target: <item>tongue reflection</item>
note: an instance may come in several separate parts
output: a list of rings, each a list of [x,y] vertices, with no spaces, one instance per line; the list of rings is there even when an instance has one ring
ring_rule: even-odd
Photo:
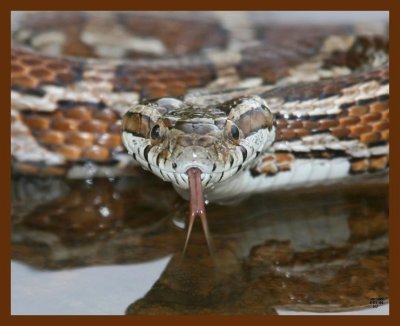
[[[189,221],[187,235],[183,253],[184,254],[186,250],[193,226],[195,218],[199,217],[201,221],[206,240],[209,251],[212,253],[212,249],[211,240],[209,232],[205,209],[204,203],[203,192],[201,182],[201,170],[197,168],[191,168],[186,171],[189,180],[190,200],[190,206]]]

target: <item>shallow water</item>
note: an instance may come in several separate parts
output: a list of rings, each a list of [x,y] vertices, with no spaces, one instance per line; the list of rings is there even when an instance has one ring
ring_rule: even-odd
[[[13,210],[12,259],[43,271],[71,271],[90,266],[139,266],[171,257],[163,271],[157,271],[153,284],[138,297],[132,293],[132,301],[120,308],[128,314],[139,315],[192,314],[276,314],[277,308],[305,311],[333,312],[372,307],[373,299],[388,298],[388,215],[387,208],[388,186],[384,183],[355,186],[333,186],[267,193],[250,197],[240,203],[230,206],[209,205],[207,209],[214,250],[213,256],[208,252],[200,224],[196,223],[186,254],[182,256],[185,233],[184,227],[188,204],[179,198],[169,185],[146,174],[129,178],[82,180],[15,178],[13,182]],[[139,268],[131,270],[132,282],[148,277],[149,272]],[[115,287],[129,283],[130,276],[126,276]],[[93,290],[93,305],[100,299]],[[80,298],[70,294],[69,300],[78,302]],[[25,275],[24,283],[30,284]]]

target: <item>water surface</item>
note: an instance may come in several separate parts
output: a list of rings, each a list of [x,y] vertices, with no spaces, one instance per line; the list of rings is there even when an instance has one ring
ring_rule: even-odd
[[[136,285],[142,278],[147,287],[133,294],[130,302],[121,301],[121,312],[134,315],[229,314],[276,314],[277,309],[326,312],[348,311],[372,307],[375,299],[388,299],[388,239],[387,184],[379,182],[356,186],[344,185],[275,192],[252,196],[241,202],[230,206],[209,205],[207,209],[214,247],[213,256],[208,252],[200,225],[196,224],[186,255],[181,257],[185,234],[184,226],[188,205],[176,195],[170,186],[147,174],[129,178],[81,180],[45,179],[18,177],[13,180],[13,228],[12,259],[44,272],[55,271],[71,271],[93,267],[132,267],[131,283],[129,274],[114,280],[116,298],[120,287]],[[57,294],[78,305],[80,298],[75,292]],[[103,309],[93,283],[93,311]],[[43,287],[49,286],[50,274],[43,274]],[[91,270],[90,279],[108,272]],[[24,284],[30,285],[29,274],[24,274]],[[17,275],[12,274],[13,282],[18,282]],[[108,292],[112,292],[113,286],[108,286]]]

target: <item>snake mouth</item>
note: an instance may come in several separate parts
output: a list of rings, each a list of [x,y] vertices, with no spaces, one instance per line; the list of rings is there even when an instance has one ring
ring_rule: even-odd
[[[237,174],[241,171],[243,166],[242,164],[236,165],[226,170],[209,172],[203,172],[202,166],[198,165],[192,165],[187,168],[186,172],[180,172],[168,169],[169,170],[163,169],[156,165],[151,164],[147,166],[150,171],[162,179],[167,182],[171,182],[175,187],[186,190],[190,188],[190,179],[188,171],[195,169],[199,171],[199,181],[204,189],[210,188],[215,184],[224,181]]]
[[[188,177],[190,200],[190,206],[188,226],[186,239],[183,251],[183,255],[185,254],[192,230],[194,222],[196,217],[200,218],[208,248],[211,254],[213,252],[210,234],[208,226],[207,218],[205,208],[205,203],[203,193],[202,180],[201,178],[202,172],[199,168],[195,167],[190,167],[186,172]]]
[[[165,181],[170,182],[177,188],[185,190],[189,190],[189,180],[187,171],[195,168],[202,172],[200,174],[201,183],[204,189],[210,188],[217,184],[229,179],[242,171],[247,166],[248,162],[254,160],[257,154],[255,150],[250,146],[241,145],[230,151],[223,160],[218,158],[218,153],[210,154],[204,149],[188,148],[180,154],[168,160],[157,160],[156,151],[151,157],[150,155],[145,159],[148,167],[152,172]],[[142,159],[140,154],[136,158]],[[145,168],[146,165],[142,164]]]

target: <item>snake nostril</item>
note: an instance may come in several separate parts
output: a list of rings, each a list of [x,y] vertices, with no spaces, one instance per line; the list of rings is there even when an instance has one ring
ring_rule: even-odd
[[[174,161],[172,164],[173,169],[176,169],[177,167],[177,165]]]

